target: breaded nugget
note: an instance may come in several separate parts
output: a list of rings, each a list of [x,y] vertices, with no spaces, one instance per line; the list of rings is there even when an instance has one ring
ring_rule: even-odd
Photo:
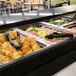
[[[17,50],[13,52],[14,54],[14,59],[21,58],[19,57],[23,56],[23,53],[19,50]]]
[[[0,42],[4,43],[4,42],[8,41],[7,40],[4,33],[0,34]]]
[[[17,38],[16,37],[13,31],[11,30],[8,31],[8,32],[11,38],[13,39]]]
[[[21,47],[21,49],[24,55],[27,54],[31,53],[32,51],[32,50],[29,46],[25,45]]]
[[[1,60],[3,56],[4,58],[4,55],[0,54],[0,58]]]
[[[6,42],[2,44],[2,49],[8,50],[12,52],[16,50],[10,43],[11,42]]]
[[[13,59],[14,58],[13,53],[13,52],[15,49],[15,48],[11,46],[10,42],[6,42],[2,44],[2,54],[5,54],[3,55],[8,56]]]
[[[7,52],[8,50],[13,53],[14,57],[13,56],[14,59],[19,57],[23,56],[23,54],[20,50],[16,50],[9,42],[5,42],[2,46],[2,49],[6,50]],[[15,58],[15,56],[16,56],[16,57]]]
[[[1,54],[0,55],[0,61],[5,63],[6,62],[10,61],[10,58]]]
[[[2,53],[2,49],[0,45],[0,55]]]
[[[21,50],[17,50],[18,54],[18,55],[23,56],[23,54]]]
[[[32,37],[28,37],[28,41],[30,41],[31,47],[33,51],[39,50],[41,47],[37,44],[36,39]]]
[[[16,50],[12,53],[14,53],[14,56],[20,55],[18,56],[23,56],[23,54],[21,50]]]
[[[33,37],[27,37],[27,39],[29,42],[33,42],[36,43],[36,39]]]
[[[17,31],[15,29],[13,32],[16,37],[17,37]]]
[[[0,41],[0,55],[2,51],[2,43]]]
[[[22,47],[24,45],[30,46],[30,42],[26,39],[29,37],[22,36],[21,34],[20,39],[22,43]]]
[[[12,59],[14,59],[14,54],[10,51],[3,49],[2,50],[2,54]]]
[[[32,46],[32,50],[35,51],[39,50],[40,49],[42,48],[36,44]]]
[[[2,45],[1,41],[0,43],[0,47]]]
[[[10,42],[4,42],[2,45],[2,49],[9,50],[10,50]]]
[[[22,46],[26,45],[30,47],[31,46],[29,41],[24,41],[22,44]]]
[[[13,40],[14,44],[17,46],[19,46],[18,40],[16,39],[17,40]]]
[[[22,42],[23,43],[25,41],[27,41],[27,37],[26,37],[22,35],[20,35],[20,39]]]
[[[31,47],[36,44],[36,39],[33,37],[28,37],[27,39],[30,43],[30,45]]]

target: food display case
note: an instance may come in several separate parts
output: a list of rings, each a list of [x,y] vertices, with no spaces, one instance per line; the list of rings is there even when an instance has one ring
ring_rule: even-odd
[[[15,23],[9,24],[7,24],[0,26],[1,34],[0,33],[1,39],[0,38],[1,46],[1,53],[0,51],[1,58],[0,63],[1,61],[0,66],[0,75],[3,76],[7,75],[10,76],[19,76],[25,73],[26,76],[39,76],[38,72],[37,71],[37,70],[40,71],[36,68],[42,67],[43,65],[45,66],[48,62],[48,65],[55,60],[57,61],[55,62],[60,61],[55,59],[59,59],[61,56],[63,60],[64,58],[65,60],[65,54],[67,58],[68,58],[68,57],[71,53],[73,51],[72,55],[74,54],[76,47],[76,32],[74,31],[72,31],[68,28],[62,27],[62,26],[60,27],[56,25],[52,25],[49,23],[47,23],[48,19],[53,18],[58,18],[62,15],[54,15],[56,16],[43,17],[31,20],[23,21]],[[36,74],[36,71],[38,75],[34,75],[31,73],[34,69]],[[75,24],[76,24],[75,20],[74,23]],[[47,22],[44,22],[45,20]],[[74,59],[75,55],[73,57]],[[41,22],[42,20],[43,22]],[[12,48],[13,46],[13,50]],[[14,50],[15,48],[15,52]],[[14,53],[14,57],[13,55]],[[11,60],[10,58],[11,56]],[[53,74],[52,72],[51,74]],[[10,52],[12,53],[9,53]],[[71,56],[70,57],[71,59]],[[5,58],[7,59],[4,59]],[[70,61],[69,62],[70,64]]]

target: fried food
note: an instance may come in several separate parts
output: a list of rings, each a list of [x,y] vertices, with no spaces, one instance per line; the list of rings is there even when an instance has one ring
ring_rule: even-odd
[[[26,45],[30,47],[30,42],[28,41],[28,37],[27,37],[20,35],[20,39],[22,43],[22,47],[24,45]]]
[[[1,41],[0,43],[0,47],[2,45]]]
[[[38,46],[38,45],[35,38],[31,37],[29,37],[28,40],[30,42],[32,50],[35,51],[40,49],[42,47]]]
[[[4,42],[2,45],[2,49],[9,50],[10,50],[10,42]]]
[[[1,48],[2,44],[0,41],[0,55],[2,51],[2,46]]]
[[[17,50],[18,55],[23,56],[23,54],[21,50]]]
[[[0,46],[0,55],[2,52],[2,48]]]
[[[19,46],[18,40],[16,39],[17,40],[13,40],[14,44],[17,46]]]
[[[7,40],[4,33],[0,34],[0,42],[4,43],[4,42],[8,41]]]
[[[8,32],[11,38],[13,39],[17,38],[16,37],[13,31],[11,30],[8,31]]]
[[[29,46],[25,45],[21,47],[21,49],[24,55],[27,54],[31,53],[32,51],[32,50]]]
[[[17,36],[17,31],[14,30],[13,32],[15,36],[16,38]]]
[[[16,58],[24,55],[23,54],[21,51],[15,49],[9,42],[5,42],[2,46],[2,49],[6,50],[7,53],[8,50],[13,53],[14,56],[13,57],[14,60]],[[17,55],[18,55],[18,56],[17,57]],[[15,58],[15,56],[16,56],[16,57]]]
[[[2,54],[10,58],[10,59],[14,59],[14,54],[10,51],[3,49],[2,50]]]
[[[11,42],[4,42],[2,45],[2,49],[8,50],[12,52],[16,50],[10,43]]]
[[[23,56],[23,54],[21,50],[16,50],[12,53],[14,54],[14,59],[16,59],[22,56]]]
[[[35,43],[36,45],[36,39],[32,37],[28,37],[28,41],[30,42],[30,45],[32,48]]]
[[[0,61],[2,62],[6,62],[10,61],[10,58],[1,54],[0,55]]]
[[[39,50],[41,47],[36,44],[32,46],[32,50],[35,51]]]
[[[15,59],[22,57],[24,55],[32,53],[32,52],[40,49],[40,45],[39,47],[38,45],[35,38],[31,37],[27,37],[23,35],[20,34],[20,38],[22,45],[20,49],[16,49],[15,47],[10,44],[10,42],[6,37],[4,33],[3,33],[1,34],[0,35],[0,62],[4,62],[4,63],[12,60]],[[7,31],[12,39],[15,45],[18,46],[19,46],[19,45],[17,37],[17,31],[14,31],[11,30]]]

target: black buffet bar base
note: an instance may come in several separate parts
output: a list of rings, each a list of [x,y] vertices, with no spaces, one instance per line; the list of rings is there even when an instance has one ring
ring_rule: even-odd
[[[8,62],[3,64],[0,64],[0,76],[50,76],[54,74],[70,64],[76,60],[76,38],[75,34],[76,34],[75,30],[71,29],[70,28],[61,26],[62,27],[55,25],[54,27],[54,24],[47,22],[51,19],[57,18],[61,16],[62,18],[65,15],[67,16],[66,12],[65,14],[56,15],[52,16],[38,18],[30,20],[18,22],[16,23],[8,24],[0,26],[0,29],[2,33],[5,32],[10,29],[17,31],[22,35],[29,37],[34,37],[36,39],[37,43],[41,48],[40,50],[39,48],[39,50],[23,56],[19,58]],[[51,37],[50,41],[48,37],[48,39],[45,39],[45,37],[47,34],[46,30],[50,30],[51,35],[49,35],[56,38],[54,38],[53,40]],[[67,13],[69,14],[76,14],[76,11],[72,12]],[[76,23],[75,19],[72,24],[70,26],[74,24],[74,27]],[[54,21],[51,22],[55,23]],[[66,25],[68,25],[67,23]],[[58,37],[60,37],[62,38],[60,38]],[[41,32],[42,31],[44,32]],[[56,37],[57,37],[59,38],[57,38]]]

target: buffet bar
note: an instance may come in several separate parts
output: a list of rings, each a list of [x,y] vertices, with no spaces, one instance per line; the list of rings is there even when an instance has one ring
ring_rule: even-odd
[[[15,22],[11,23],[7,23],[0,25],[0,76],[6,76],[4,75],[13,76],[51,76],[67,66],[75,61],[76,61],[76,9],[72,9],[67,11],[66,9],[64,14],[64,12],[61,13],[61,12],[57,14],[57,13],[59,9],[60,11],[63,7],[61,9],[59,8],[54,8],[53,15],[47,16],[39,16],[32,18],[26,19],[28,20],[23,19],[20,21]],[[37,12],[37,13],[42,12],[47,10],[42,10],[38,11]],[[72,6],[66,8],[68,8],[68,9]],[[50,10],[52,9],[48,9],[48,11]],[[9,18],[10,16],[6,17]],[[72,7],[74,7],[73,5]],[[57,12],[55,12],[56,10]]]

